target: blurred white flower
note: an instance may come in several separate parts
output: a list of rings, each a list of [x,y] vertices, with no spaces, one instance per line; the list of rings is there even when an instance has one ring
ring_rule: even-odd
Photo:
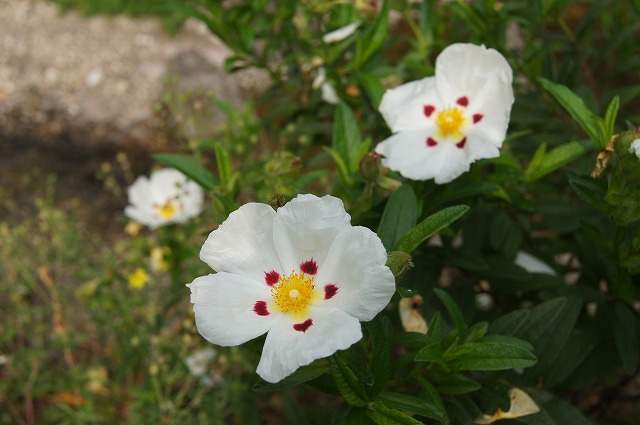
[[[184,361],[185,364],[192,375],[198,378],[204,376],[208,369],[208,366],[217,354],[216,350],[212,348],[205,348],[197,351],[191,355],[186,357]]]
[[[204,192],[200,186],[187,178],[184,174],[174,169],[167,168],[153,172],[150,177],[141,176],[128,188],[128,197],[130,205],[126,207],[125,214],[130,218],[153,229],[167,224],[184,222],[200,214],[203,206]]]
[[[347,38],[353,34],[360,25],[360,22],[355,22],[350,24],[330,32],[325,34],[322,39],[324,43],[335,43],[343,40]]]
[[[640,139],[635,139],[631,144],[629,151],[630,154],[635,154],[640,160]]]
[[[530,273],[548,274],[554,276],[558,273],[541,260],[534,256],[523,251],[518,251],[518,252],[513,262]]]
[[[267,382],[278,382],[302,366],[351,346],[362,337],[360,322],[372,320],[388,303],[395,290],[394,277],[386,264],[387,254],[378,236],[366,227],[353,227],[340,199],[329,196],[300,195],[276,211],[266,204],[250,203],[242,206],[210,234],[201,251],[200,258],[218,273],[197,278],[189,284],[198,332],[211,343],[223,346],[238,345],[267,333],[257,372]]]
[[[312,84],[312,89],[321,89],[321,96],[324,101],[330,104],[337,104],[340,100],[335,89],[326,79],[326,71],[324,67],[320,67],[317,71],[316,76]]]
[[[434,179],[437,184],[448,183],[470,169],[470,164],[479,159],[497,157],[506,135],[511,107],[514,100],[512,86],[512,70],[505,58],[496,50],[470,44],[453,44],[444,49],[436,60],[435,76],[404,84],[386,92],[380,105],[380,112],[394,134],[376,146],[376,151],[386,157],[383,161],[384,165],[401,173],[404,177],[416,180]]]

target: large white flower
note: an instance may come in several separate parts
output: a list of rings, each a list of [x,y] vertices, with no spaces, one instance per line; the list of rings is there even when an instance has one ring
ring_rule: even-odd
[[[257,373],[268,382],[278,382],[302,366],[351,346],[362,337],[360,322],[372,320],[388,303],[395,290],[394,277],[386,264],[386,252],[378,236],[367,228],[352,225],[340,199],[329,196],[301,195],[276,211],[266,204],[250,203],[242,206],[210,234],[201,251],[200,258],[218,273],[196,278],[189,286],[198,330],[202,336],[212,343],[223,346],[238,345],[267,333]]]
[[[125,214],[132,219],[153,229],[167,224],[184,222],[200,214],[202,210],[204,193],[200,186],[187,178],[184,174],[174,169],[167,168],[153,172],[150,177],[141,176],[128,188],[128,197],[130,205],[125,208]]]
[[[506,135],[511,107],[514,100],[512,85],[512,71],[506,59],[496,50],[470,44],[452,44],[440,53],[436,61],[435,76],[408,83],[387,91],[383,97],[380,107],[380,112],[394,134],[376,147],[376,151],[384,155],[383,164],[410,179],[419,180],[433,179],[439,184],[451,181],[470,169],[470,164],[479,159],[497,157]]]

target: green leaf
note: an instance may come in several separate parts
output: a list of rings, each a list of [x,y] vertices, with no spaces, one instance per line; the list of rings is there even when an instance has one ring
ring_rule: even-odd
[[[596,180],[590,177],[579,177],[577,176],[569,179],[569,184],[577,195],[583,200],[599,210],[606,210],[606,204],[604,198],[606,194],[606,188],[604,185],[604,179]]]
[[[363,387],[358,381],[355,374],[343,359],[342,360],[338,354],[335,354],[328,358],[330,367],[331,373],[338,389],[347,403],[352,406],[360,407],[364,407],[366,404],[367,397]]]
[[[215,142],[213,145],[215,151],[218,173],[222,186],[228,190],[231,190],[232,178],[232,172],[230,158],[227,150],[221,142]]]
[[[461,344],[458,348],[462,353],[448,362],[449,367],[453,370],[501,370],[515,368],[523,368],[532,366],[537,362],[537,358],[531,351],[522,345],[504,341],[483,340],[474,342]]]
[[[298,385],[312,380],[320,376],[329,371],[329,364],[325,361],[316,361],[308,365],[300,368],[292,374],[288,376],[284,379],[276,383],[270,383],[261,379],[258,380],[254,385],[252,389],[258,393],[264,393],[273,391],[292,386]]]
[[[525,338],[534,345],[535,349],[534,351],[539,361],[536,366],[527,371],[525,376],[533,379],[535,377],[545,373],[548,369],[552,367],[557,357],[563,350],[573,330],[582,306],[582,302],[577,298],[567,298],[563,309],[553,318],[548,316],[546,319],[549,323],[545,330],[536,338]]]
[[[357,154],[362,143],[362,137],[355,118],[352,111],[348,105],[341,101],[337,105],[334,117],[334,123],[332,145],[332,149],[337,152],[345,165],[348,172],[358,172]]]
[[[436,206],[458,199],[478,195],[491,195],[505,200],[509,202],[511,201],[510,197],[502,187],[498,184],[484,181],[458,182],[455,182],[445,185],[438,191],[429,198],[429,205]]]
[[[395,392],[385,392],[377,399],[389,407],[403,411],[408,411],[427,417],[439,420],[446,420],[447,414],[436,391],[437,402],[423,397],[413,396]]]
[[[379,106],[385,91],[385,87],[381,82],[379,78],[371,74],[364,72],[358,72],[357,77],[363,87],[369,98],[374,109],[378,109]]]
[[[606,140],[610,139],[614,133],[615,129],[615,120],[616,120],[620,104],[620,96],[615,96],[609,104],[605,113],[604,122],[604,126],[606,133]]]
[[[380,222],[379,228],[377,233],[387,250],[391,250],[402,236],[415,226],[417,217],[417,201],[413,190],[410,185],[405,183],[392,194],[383,212]]]
[[[361,37],[357,41],[355,54],[353,59],[352,66],[357,70],[361,68],[378,50],[389,37],[388,30],[389,0],[384,0],[375,25],[371,28]]]
[[[423,425],[422,422],[416,420],[395,409],[389,408],[382,403],[378,402],[369,403],[366,413],[377,425]]]
[[[391,375],[392,368],[391,353],[389,340],[385,332],[385,317],[378,316],[371,321],[364,324],[364,325],[370,336],[373,347],[373,352],[372,356],[371,367],[374,377],[374,381],[368,392],[371,398],[375,398],[382,390]]]
[[[627,373],[634,374],[637,369],[640,349],[637,334],[637,326],[638,320],[633,311],[626,304],[618,303],[614,306],[614,314],[611,323],[619,355],[623,366]]]
[[[462,312],[453,299],[447,292],[443,290],[438,288],[434,288],[434,291],[439,298],[442,302],[451,316],[454,322],[456,330],[456,335],[461,337],[465,334],[466,326]]]
[[[538,163],[531,162],[525,173],[525,178],[528,183],[533,182],[568,164],[585,153],[592,150],[595,146],[593,140],[584,140],[567,143],[557,147],[545,154],[544,158]]]
[[[211,191],[216,187],[217,183],[212,173],[205,168],[192,157],[187,155],[177,154],[154,154],[153,158],[157,161],[163,164],[174,168],[181,172],[206,190]]]
[[[593,114],[587,107],[582,99],[574,93],[566,86],[554,83],[544,78],[540,78],[542,85],[560,104],[564,108],[591,139],[594,142],[598,145],[600,149],[604,149],[607,143],[603,120],[599,117]]]
[[[343,183],[347,186],[351,186],[353,183],[353,181],[349,175],[349,171],[346,164],[340,154],[335,150],[325,146],[322,147],[326,152],[330,154],[337,166],[338,173]]]
[[[442,348],[441,341],[435,339],[431,337],[428,337],[429,339],[427,343],[416,353],[415,360],[417,362],[427,362],[436,363],[448,371],[448,368],[442,357]]]
[[[434,381],[434,385],[435,385],[439,394],[446,395],[460,395],[475,391],[483,387],[478,382],[467,377],[461,374],[448,374],[441,379]]]
[[[531,311],[524,309],[513,311],[499,318],[492,323],[489,328],[489,332],[493,334],[505,335],[509,336],[517,334],[520,328],[522,327],[529,317]]]
[[[415,249],[423,242],[427,239],[440,231],[458,219],[468,211],[469,207],[465,205],[458,205],[443,209],[425,219],[399,239],[396,246],[396,250],[398,250],[410,253]]]

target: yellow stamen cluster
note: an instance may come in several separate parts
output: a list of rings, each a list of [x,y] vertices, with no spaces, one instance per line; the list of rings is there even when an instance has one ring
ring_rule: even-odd
[[[296,319],[304,319],[308,316],[307,311],[309,305],[318,300],[320,295],[313,284],[314,277],[301,273],[292,273],[287,276],[281,276],[277,284],[271,290],[276,309],[285,313],[292,313]]]
[[[440,132],[439,136],[444,137],[450,137],[457,139],[462,137],[461,129],[467,124],[467,119],[462,110],[456,107],[445,109],[438,113],[438,115],[435,120]]]
[[[162,205],[158,207],[158,212],[160,216],[167,220],[171,220],[177,212],[178,209],[171,199],[168,199],[165,204]]]

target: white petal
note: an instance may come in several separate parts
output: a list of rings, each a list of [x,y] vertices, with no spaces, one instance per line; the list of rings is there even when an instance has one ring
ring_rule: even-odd
[[[632,142],[628,151],[631,154],[635,154],[640,160],[640,139],[634,139]]]
[[[552,268],[541,260],[534,256],[523,251],[518,251],[514,263],[524,269],[530,273],[535,273],[546,274],[554,276],[557,274]]]
[[[504,93],[489,93],[490,96],[499,97],[513,97],[511,86],[512,82],[512,70],[505,58],[496,50],[471,44],[458,43],[449,46],[443,50],[436,60],[436,72],[438,92],[443,100],[452,104],[460,97],[467,96],[470,102],[469,108],[475,107],[474,100],[476,96],[487,82],[495,79],[504,89]],[[506,104],[509,99],[503,99]]]
[[[328,43],[333,43],[341,41],[345,39],[354,33],[360,24],[360,22],[357,22],[350,24],[328,33],[323,36],[323,42]]]
[[[273,222],[273,238],[276,250],[284,271],[288,274],[293,270],[298,270],[301,263],[313,258],[319,266],[322,263],[333,241],[338,234],[351,227],[349,214],[347,214],[340,199],[328,195],[321,198],[308,194],[298,196],[277,211],[277,215]]]
[[[249,203],[242,206],[234,212],[215,230],[209,235],[200,252],[200,258],[215,270],[233,273],[249,277],[260,282],[264,282],[264,273],[274,270],[282,275],[283,271],[274,248],[273,233],[273,224],[276,213],[271,207],[265,204]]]
[[[426,117],[424,113],[424,107],[427,105],[432,105],[438,110],[442,107],[442,103],[436,89],[436,80],[433,76],[421,80],[410,82],[386,91],[382,99],[379,110],[392,132],[411,131],[423,129],[429,126],[433,126],[433,120]]]
[[[258,367],[256,372],[265,380],[272,383],[280,381],[302,366],[307,365],[317,359],[327,357],[339,350],[346,349],[362,338],[361,327],[357,319],[337,309],[313,309],[311,317],[313,324],[304,332],[296,331],[289,320],[282,320],[269,330]]]
[[[330,104],[337,104],[340,100],[338,96],[336,91],[332,85],[326,82],[321,85],[321,96],[324,101]]]
[[[318,305],[324,307],[337,308],[362,321],[372,320],[389,302],[396,289],[394,277],[389,268],[385,265],[387,258],[385,249],[377,234],[364,227],[357,226],[343,232],[337,236],[324,262],[319,268],[314,283],[321,291],[328,283],[338,286],[338,292],[328,300],[320,301]]]
[[[151,196],[151,192],[149,179],[145,176],[139,176],[134,182],[127,190],[128,194],[128,200],[130,204],[135,206],[144,205],[149,205],[153,203]]]
[[[316,75],[312,83],[312,88],[315,90],[321,87],[324,82],[325,84],[326,78],[326,71],[324,67],[319,67],[316,72]]]
[[[127,206],[125,209],[125,215],[130,218],[139,223],[147,226],[152,229],[168,224],[170,224],[165,220],[161,219],[155,215],[153,211],[149,211],[148,209],[131,206]]]
[[[282,314],[274,313],[264,316],[259,316],[254,310],[255,302],[260,301],[268,301],[272,299],[269,288],[265,283],[254,281],[248,278],[228,273],[217,273],[197,278],[191,284],[187,285],[191,290],[191,301],[194,305],[194,311],[197,327],[200,334],[211,343],[223,346],[232,346],[241,344],[263,334],[282,318]]]
[[[420,131],[407,131],[395,134],[380,143],[376,146],[375,151],[385,156],[383,159],[383,165],[395,171],[399,171],[404,177],[414,180],[426,180],[431,179],[438,175],[444,164],[442,159],[445,143],[439,143],[438,145],[431,147],[426,146],[427,137],[431,136],[434,132],[426,130]]]

